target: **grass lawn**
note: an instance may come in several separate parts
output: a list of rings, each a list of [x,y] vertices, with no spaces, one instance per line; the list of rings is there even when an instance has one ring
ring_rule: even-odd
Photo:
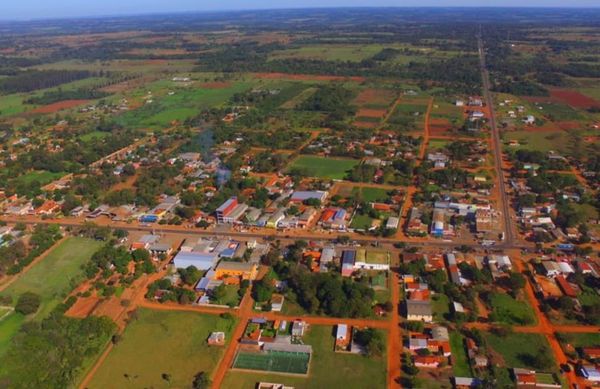
[[[42,260],[20,277],[0,295],[10,295],[15,302],[19,295],[28,291],[33,292],[41,296],[41,305],[39,310],[36,314],[36,318],[43,318],[55,308],[81,280],[83,275],[81,266],[104,244],[93,240],[82,238],[68,238],[55,248]]]
[[[384,189],[378,188],[366,187],[362,187],[364,188],[360,188],[362,196],[362,199],[366,202],[382,202],[389,199],[388,191]]]
[[[385,47],[378,44],[356,45],[345,44],[343,45],[327,45],[305,46],[275,51],[270,54],[269,60],[294,58],[305,59],[316,59],[330,61],[349,61],[358,62],[373,56]]]
[[[504,293],[493,293],[491,297],[491,305],[492,311],[490,315],[490,320],[507,324],[522,325],[530,325],[535,323],[536,319],[533,311],[530,305],[526,302],[514,299],[512,296]]]
[[[552,150],[564,153],[568,151],[569,141],[569,137],[567,133],[563,131],[546,131],[543,130],[539,131],[517,131],[505,133],[503,137],[507,140],[515,140],[519,141],[520,145],[517,149],[520,148],[537,151],[546,152]]]
[[[18,313],[12,313],[0,320],[0,355],[2,355],[7,349],[12,338],[18,331],[25,320],[24,316]]]
[[[373,389],[386,387],[386,356],[369,358],[359,355],[335,353],[333,349],[334,336],[333,332],[334,328],[330,326],[312,326],[303,340],[305,344],[310,344],[314,350],[308,377],[292,377],[281,375],[228,371],[222,386],[224,388],[253,389],[258,382],[275,382],[293,386],[297,389],[312,388],[318,388]]]
[[[441,293],[437,293],[432,296],[432,309],[435,322],[436,321],[441,321],[446,320],[445,317],[449,312],[449,299],[445,294]]]
[[[308,175],[321,178],[338,179],[342,179],[346,176],[347,172],[354,168],[360,162],[357,160],[349,159],[327,158],[303,155],[298,157],[290,164],[289,169],[300,169],[308,174]]]
[[[453,364],[453,371],[456,376],[465,377],[471,377],[472,375],[464,343],[464,338],[459,332],[455,331],[450,331],[450,343],[452,352]]]
[[[28,184],[34,181],[40,182],[40,185],[45,185],[61,177],[67,173],[59,172],[55,173],[47,171],[33,171],[20,176],[15,180],[18,182],[24,184]]]
[[[217,301],[215,301],[215,304],[224,305],[234,306],[238,306],[241,298],[238,294],[239,287],[235,285],[226,285],[225,288],[226,293],[225,293],[224,297]]]
[[[501,355],[505,363],[508,368],[519,367],[540,371],[546,371],[551,370],[556,367],[555,361],[552,366],[548,366],[548,368],[541,369],[531,364],[531,356],[536,354],[540,350],[546,354],[554,361],[553,354],[544,336],[539,334],[517,333],[511,333],[503,337],[487,332],[485,335],[488,345],[495,351]]]
[[[569,344],[576,348],[581,347],[600,346],[600,333],[560,333],[560,339],[563,339]]]
[[[356,214],[352,220],[350,226],[350,227],[354,229],[367,230],[371,228],[372,222],[375,219],[370,218],[368,215]]]
[[[222,331],[226,333],[227,344],[231,340],[230,335],[235,325],[235,321],[221,318],[215,315],[206,315],[190,312],[175,312],[138,309],[138,318],[130,323],[124,332],[122,341],[115,346],[92,379],[89,388],[165,388],[172,387],[185,388],[190,387],[194,376],[201,371],[212,373],[224,354],[225,347],[208,347],[206,340],[212,331]],[[169,374],[171,378],[170,383],[162,379],[162,374]]]

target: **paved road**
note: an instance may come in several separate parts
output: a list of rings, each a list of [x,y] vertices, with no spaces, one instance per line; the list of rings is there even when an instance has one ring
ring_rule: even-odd
[[[366,245],[376,242],[380,245],[392,245],[403,242],[410,246],[423,247],[434,247],[442,249],[451,249],[464,243],[440,240],[415,240],[391,238],[382,238],[357,234],[339,233],[323,234],[325,233],[305,231],[288,233],[274,230],[267,230],[243,232],[226,230],[222,231],[212,230],[205,230],[197,228],[188,228],[181,226],[156,225],[146,226],[117,222],[97,220],[93,222],[102,227],[107,227],[129,231],[138,231],[159,234],[165,234],[169,233],[238,238],[244,239],[268,239],[293,240],[336,241],[339,236],[346,235],[356,242]],[[72,218],[50,219],[45,220],[35,217],[19,217],[3,216],[0,220],[10,223],[21,223],[32,225],[40,223],[45,224],[55,224],[65,227],[81,227],[86,221]],[[501,250],[508,249],[533,249],[535,245],[527,243],[510,244],[506,241],[488,248]],[[478,244],[465,244],[466,246],[477,249],[485,248]]]
[[[483,84],[483,96],[490,113],[489,123],[492,133],[492,144],[494,149],[495,165],[497,176],[499,195],[500,207],[503,213],[504,220],[505,242],[507,246],[513,246],[515,236],[510,215],[510,199],[507,193],[502,164],[502,144],[496,122],[494,105],[491,90],[491,85],[489,77],[489,73],[486,67],[485,56],[485,52],[481,35],[478,38],[478,46],[480,62],[480,67]]]

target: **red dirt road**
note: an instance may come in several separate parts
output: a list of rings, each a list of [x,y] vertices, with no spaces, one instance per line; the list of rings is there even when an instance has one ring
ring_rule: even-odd
[[[59,102],[42,106],[41,106],[33,110],[27,113],[42,114],[54,113],[63,110],[79,106],[87,103],[91,100],[67,100]]]

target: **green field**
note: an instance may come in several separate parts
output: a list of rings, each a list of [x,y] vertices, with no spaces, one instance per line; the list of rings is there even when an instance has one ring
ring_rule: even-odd
[[[507,324],[522,325],[530,325],[535,323],[536,321],[534,313],[530,305],[526,302],[515,299],[509,295],[504,293],[493,293],[491,297],[491,309],[490,320]]]
[[[25,174],[17,178],[16,182],[24,184],[28,184],[34,181],[40,182],[40,185],[45,185],[55,180],[60,178],[65,175],[65,173],[59,172],[55,173],[47,171],[34,171]]]
[[[383,202],[389,199],[388,191],[384,189],[378,188],[366,187],[361,188],[354,188],[360,190],[361,195],[361,199],[366,202]]]
[[[450,331],[450,342],[452,354],[453,366],[453,371],[456,376],[463,377],[471,377],[472,375],[468,358],[466,352],[464,342],[464,338],[459,332],[455,331]]]
[[[0,321],[0,355],[2,355],[7,349],[12,338],[18,331],[25,320],[25,317],[22,315],[14,312],[6,316]]]
[[[206,340],[212,331],[222,331],[226,333],[227,344],[236,321],[213,315],[205,315],[189,312],[156,311],[147,309],[138,309],[138,318],[130,323],[124,332],[122,341],[115,346],[94,376],[88,388],[116,388],[189,388],[195,375],[202,371],[211,374],[223,356],[225,348],[216,346],[208,347]],[[163,379],[162,374],[170,374],[170,383]]]
[[[546,152],[553,150],[562,153],[567,153],[569,150],[569,136],[566,132],[560,131],[546,131],[542,130],[538,131],[516,131],[502,134],[505,140],[518,140],[521,146],[512,148],[509,149],[518,149],[520,148],[532,150]]]
[[[369,45],[354,45],[345,44],[341,45],[326,45],[304,46],[297,48],[292,48],[283,50],[275,51],[270,54],[270,60],[295,58],[302,59],[315,59],[331,61],[349,61],[358,62],[371,57],[376,54],[384,48],[384,46],[375,44]]]
[[[182,89],[178,89],[170,85],[165,85],[165,81],[162,81],[154,88],[158,90],[157,94],[172,89],[175,93],[171,95],[156,96],[152,98],[153,102],[149,104],[145,104],[139,108],[125,113],[117,118],[117,122],[125,127],[136,128],[162,128],[170,126],[172,121],[182,121],[199,115],[203,109],[219,106],[227,102],[230,97],[237,93],[243,92],[251,86],[251,83],[241,82],[237,82],[228,87],[217,89],[210,89],[199,87],[193,87]],[[152,88],[146,88],[144,90],[152,90]]]
[[[501,355],[505,363],[508,368],[518,367],[527,368],[540,371],[547,371],[553,369],[555,364],[553,354],[544,336],[539,334],[517,333],[511,333],[505,336],[500,336],[487,332],[485,336],[489,347]],[[553,363],[553,365],[543,369],[537,368],[531,364],[531,356],[539,352],[547,354]]]
[[[600,346],[600,333],[560,333],[560,338],[563,339],[572,346],[576,348],[581,347]]]
[[[297,389],[318,388],[373,389],[386,387],[386,356],[369,358],[360,355],[335,353],[333,349],[334,338],[332,326],[312,326],[304,337],[303,342],[312,346],[313,354],[308,378],[300,377],[293,377],[276,374],[268,374],[233,371],[228,372],[222,385],[223,388],[252,389],[256,387],[257,382],[275,382],[293,386]]]
[[[46,257],[25,273],[6,289],[0,295],[10,295],[15,302],[17,297],[25,292],[33,292],[41,296],[41,306],[35,318],[42,318],[52,311],[83,278],[82,265],[102,246],[101,242],[83,238],[68,238],[48,253]]]
[[[298,157],[290,164],[289,169],[299,169],[310,176],[322,178],[335,179],[343,179],[349,171],[358,165],[359,161],[351,159],[325,158],[324,157],[310,156],[303,155]]]

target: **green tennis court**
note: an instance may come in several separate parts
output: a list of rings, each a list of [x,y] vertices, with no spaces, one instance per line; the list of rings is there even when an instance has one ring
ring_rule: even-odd
[[[307,374],[309,364],[310,354],[306,353],[301,353],[278,351],[269,351],[265,352],[239,352],[233,364],[234,368],[242,369],[268,371],[284,373],[301,374]]]

